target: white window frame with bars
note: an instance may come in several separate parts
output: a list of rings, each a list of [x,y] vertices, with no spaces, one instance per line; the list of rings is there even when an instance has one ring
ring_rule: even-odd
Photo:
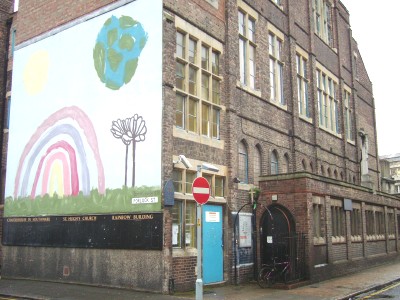
[[[308,65],[309,57],[308,53],[298,46],[296,46],[296,62],[297,84],[297,92],[299,113],[299,117],[311,123],[313,122],[311,115],[311,105],[310,101],[311,101],[310,95],[308,73],[309,75],[308,69]]]
[[[389,239],[395,239],[396,235],[396,228],[395,219],[396,215],[395,214],[395,210],[392,208],[388,208],[386,212],[388,228],[388,230],[387,234]]]
[[[317,196],[313,196],[313,238],[314,244],[325,244],[326,242],[325,221],[325,200],[323,197]]]
[[[332,243],[342,243],[346,241],[346,214],[343,205],[343,200],[335,199],[330,199],[331,211],[331,229]]]
[[[338,96],[338,80],[336,76],[335,76],[319,63],[317,62],[315,73],[316,74],[317,96],[319,128],[324,130],[341,138],[340,113],[340,106]]]
[[[382,207],[370,205],[366,205],[365,208],[366,229],[367,241],[382,240],[386,239],[385,238],[385,217],[384,208]]]
[[[274,104],[286,110],[287,110],[287,105],[284,94],[284,66],[285,64],[283,60],[284,34],[271,24],[269,22],[268,26],[268,45],[269,63],[269,67],[270,101]]]
[[[314,29],[316,34],[327,44],[331,47],[334,47],[333,34],[332,9],[334,6],[331,0],[312,0],[312,5],[314,21]]]
[[[350,212],[350,227],[351,233],[350,231],[351,237],[351,241],[354,242],[358,242],[362,241],[363,234],[362,229],[363,231],[362,224],[362,217],[361,204],[353,201],[352,204],[352,209]]]
[[[239,77],[240,79],[237,85],[242,87],[251,92],[258,94],[256,90],[256,51],[257,45],[255,37],[256,33],[256,25],[258,18],[258,13],[253,9],[241,0],[238,0],[238,27],[239,49]]]
[[[176,41],[177,43],[175,56],[176,62],[176,101],[175,128],[185,131],[185,132],[214,140],[220,140],[221,112],[225,109],[221,102],[221,88],[222,78],[220,75],[220,67],[219,63],[222,52],[222,44],[210,37],[206,34],[180,18],[176,17],[175,23],[176,27]]]

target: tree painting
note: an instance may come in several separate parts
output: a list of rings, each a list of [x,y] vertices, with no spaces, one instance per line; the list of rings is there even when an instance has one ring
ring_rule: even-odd
[[[124,120],[119,119],[112,122],[112,126],[110,130],[114,137],[121,140],[126,147],[125,166],[125,186],[127,186],[128,153],[129,145],[132,144],[132,187],[136,186],[135,185],[135,165],[136,157],[135,159],[136,147],[136,143],[139,142],[144,141],[147,130],[146,123],[142,117],[135,114],[133,117],[124,119]]]

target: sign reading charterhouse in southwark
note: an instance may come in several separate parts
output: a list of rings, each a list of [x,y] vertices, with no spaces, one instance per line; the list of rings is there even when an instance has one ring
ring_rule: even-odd
[[[192,188],[192,193],[194,198],[197,203],[201,205],[207,203],[208,200],[210,196],[210,186],[207,180],[203,177],[198,177],[193,181]]]

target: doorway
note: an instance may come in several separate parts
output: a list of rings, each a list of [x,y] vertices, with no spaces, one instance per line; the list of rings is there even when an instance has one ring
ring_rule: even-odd
[[[291,213],[284,207],[280,205],[272,205],[267,208],[262,217],[260,225],[261,237],[261,264],[269,264],[275,256],[276,261],[284,261],[287,257],[292,255],[291,252],[292,245],[290,243],[290,237],[296,234],[296,232],[294,219]]]
[[[202,228],[203,242],[203,279],[205,284],[221,282],[223,281],[223,230],[222,222],[223,222],[222,206],[212,205],[203,205],[203,224]]]

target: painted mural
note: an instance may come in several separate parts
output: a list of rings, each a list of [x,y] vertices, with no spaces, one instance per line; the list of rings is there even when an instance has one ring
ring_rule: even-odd
[[[10,114],[10,134],[7,167],[5,217],[24,216],[103,214],[161,211],[161,139],[162,97],[161,93],[162,55],[161,41],[162,33],[162,4],[157,0],[137,0],[119,7],[115,6],[109,11],[54,32],[42,39],[29,42],[18,47],[14,54],[11,109]]]

